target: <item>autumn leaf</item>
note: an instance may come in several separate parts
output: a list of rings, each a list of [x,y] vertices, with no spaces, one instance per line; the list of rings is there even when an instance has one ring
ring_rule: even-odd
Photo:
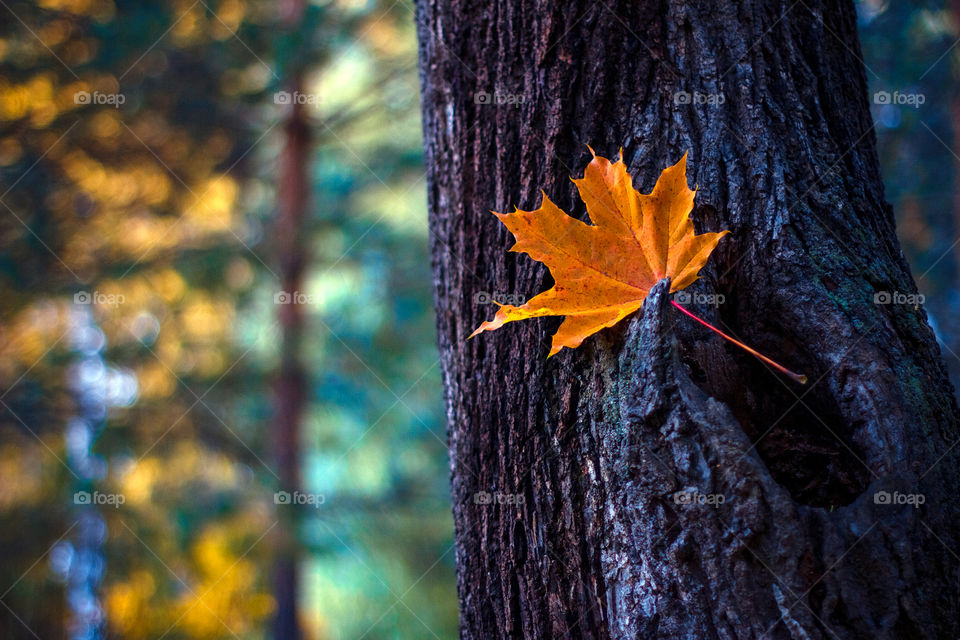
[[[688,188],[686,176],[686,155],[675,165],[664,170],[650,194],[641,194],[634,188],[620,151],[620,159],[614,163],[595,154],[581,180],[573,179],[593,223],[587,224],[566,214],[543,194],[542,206],[534,211],[517,210],[512,213],[494,213],[517,239],[510,251],[526,253],[549,268],[556,285],[520,306],[501,305],[493,320],[482,323],[470,336],[499,328],[509,322],[543,316],[566,316],[553,338],[550,357],[564,347],[576,348],[589,336],[618,322],[641,307],[650,289],[663,278],[671,277],[671,292],[681,290],[694,282],[720,238],[728,232],[696,234],[690,217],[696,193]]]

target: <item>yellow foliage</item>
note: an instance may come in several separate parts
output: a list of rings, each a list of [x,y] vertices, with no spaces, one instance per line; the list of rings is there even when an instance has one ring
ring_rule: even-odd
[[[149,504],[154,486],[162,470],[160,460],[154,457],[149,457],[140,460],[131,465],[127,471],[122,475],[122,491],[126,498],[128,504],[135,506]]]
[[[185,293],[187,289],[186,283],[182,276],[175,269],[167,268],[148,276],[151,289],[156,293],[160,295],[164,303],[171,304],[179,300]]]
[[[228,176],[222,175],[210,179],[196,191],[196,195],[187,193],[185,197],[191,202],[185,212],[185,217],[195,226],[203,231],[225,231],[231,228],[232,220],[232,211],[236,203],[238,188],[236,182]]]
[[[170,31],[170,36],[179,46],[186,46],[198,42],[207,28],[207,22],[204,18],[205,5],[178,0],[175,4],[175,11],[179,17],[178,20]]]
[[[136,370],[138,380],[140,396],[145,400],[151,399],[155,400],[170,397],[176,389],[177,382],[172,373],[162,363],[152,360],[147,362]]]
[[[66,40],[70,33],[70,23],[65,20],[52,20],[38,27],[35,32],[44,45],[50,47],[54,47]]]
[[[0,79],[0,121],[5,120],[9,121],[18,120],[29,115],[40,105],[52,100],[52,76],[48,74],[38,74],[23,84],[12,85]]]
[[[23,368],[34,366],[42,356],[58,344],[67,347],[64,337],[67,330],[68,315],[63,305],[41,299],[22,310],[12,319],[5,324],[0,325],[0,381],[8,384],[13,382],[13,377],[19,376]]]
[[[122,489],[131,505],[141,504],[150,507],[154,495],[165,496],[173,495],[184,490],[185,483],[199,483],[213,491],[235,488],[240,479],[236,462],[223,454],[211,451],[200,446],[195,442],[188,440],[177,442],[169,459],[149,456],[135,462],[124,471],[121,478]]]
[[[88,15],[100,20],[105,20],[111,18],[115,11],[114,3],[109,0],[38,0],[38,5],[48,10],[68,12],[77,15]]]
[[[246,14],[246,3],[242,0],[223,0],[216,10],[216,19],[212,21],[211,28],[212,33],[216,39],[222,40],[232,36],[235,33]]]
[[[148,636],[152,626],[151,621],[154,617],[150,602],[157,588],[153,577],[147,570],[139,570],[131,574],[128,580],[111,584],[105,588],[105,603],[108,621],[113,632],[121,637],[132,638],[140,638]]]
[[[230,521],[214,523],[206,528],[190,551],[199,572],[200,579],[193,593],[184,593],[180,605],[184,614],[180,624],[189,633],[197,637],[215,637],[225,632],[225,627],[237,635],[251,629],[251,623],[266,618],[274,609],[274,601],[267,593],[257,593],[258,568],[256,564],[246,554],[250,548],[250,542],[245,548],[238,544],[242,538],[241,532],[249,529]],[[256,544],[266,544],[265,539]]]
[[[0,510],[5,510],[18,505],[38,503],[43,497],[43,486],[45,466],[43,456],[42,447],[26,447],[19,443],[8,443],[0,447]]]
[[[116,110],[103,109],[91,117],[87,123],[92,133],[101,141],[112,138],[116,138],[122,132],[122,126],[120,123],[119,115]]]
[[[228,301],[211,299],[196,292],[191,292],[186,299],[181,318],[184,332],[188,337],[199,340],[209,341],[227,335],[233,325],[234,315],[234,308]]]

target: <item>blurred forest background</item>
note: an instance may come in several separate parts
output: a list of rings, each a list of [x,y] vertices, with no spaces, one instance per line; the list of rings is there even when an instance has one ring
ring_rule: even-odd
[[[0,550],[0,635],[4,638],[287,638],[284,625],[299,614],[306,638],[455,638],[457,613],[443,413],[433,324],[412,1],[116,0],[0,0]],[[960,380],[960,25],[960,3],[894,3],[860,2],[862,41],[889,200],[895,207],[901,239],[955,380]]]

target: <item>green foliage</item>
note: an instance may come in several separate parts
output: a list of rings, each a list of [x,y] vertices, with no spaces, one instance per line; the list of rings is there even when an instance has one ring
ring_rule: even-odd
[[[288,108],[274,99],[301,76],[313,135],[309,218],[303,233],[311,258],[305,281],[306,339],[302,352],[310,386],[301,447],[304,491],[325,495],[321,507],[303,509],[303,621],[309,637],[426,637],[455,637],[456,615],[445,447],[433,326],[411,6],[405,3],[309,3],[299,20],[285,22],[271,2],[112,2],[108,0],[46,0],[8,3],[0,32],[0,212],[0,527],[7,562],[0,571],[2,637],[61,637],[71,614],[65,602],[64,555],[76,541],[77,487],[125,497],[123,505],[97,508],[108,529],[102,548],[107,567],[100,589],[110,635],[127,638],[265,638],[273,605],[270,575],[276,474],[268,449],[278,335],[278,257],[273,241],[277,163]],[[64,440],[67,421],[84,412],[74,385],[81,357],[73,346],[77,307],[88,310],[104,338],[105,380],[136,380],[136,398],[114,402],[91,449],[107,471],[89,483],[79,481]],[[92,295],[94,304],[76,305],[75,294]]]

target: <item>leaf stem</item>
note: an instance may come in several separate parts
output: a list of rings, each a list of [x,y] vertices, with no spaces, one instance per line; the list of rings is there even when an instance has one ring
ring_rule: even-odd
[[[763,361],[800,384],[807,384],[807,376],[795,373],[743,343],[733,338],[695,315],[673,300],[671,300],[671,304],[683,313],[709,329]]]

